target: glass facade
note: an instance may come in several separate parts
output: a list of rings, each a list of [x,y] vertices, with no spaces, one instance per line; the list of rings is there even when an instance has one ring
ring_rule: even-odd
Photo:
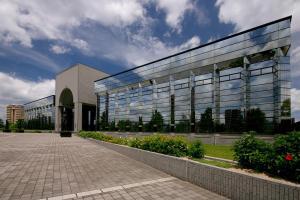
[[[121,120],[128,120],[137,122],[141,116],[144,123],[149,122],[155,109],[160,112],[166,125],[177,127],[181,122],[189,125],[189,131],[195,131],[193,126],[200,121],[205,111],[210,107],[214,123],[223,124],[229,123],[228,117],[238,115],[245,117],[249,109],[258,108],[265,114],[267,122],[274,123],[280,123],[282,119],[290,119],[290,52],[289,52],[291,41],[290,33],[291,17],[288,17],[236,34],[147,64],[95,81],[95,91],[98,97],[98,117],[105,112],[107,122],[117,122]]]
[[[32,126],[37,126],[37,127],[31,127],[34,128],[38,128],[39,125],[40,126],[47,126],[51,127],[54,125],[55,121],[55,95],[51,95],[51,96],[46,97],[35,101],[24,104],[25,118],[25,122],[30,124],[31,121]]]

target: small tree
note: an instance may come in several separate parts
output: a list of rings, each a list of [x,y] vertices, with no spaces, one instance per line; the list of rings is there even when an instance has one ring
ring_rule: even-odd
[[[0,117],[0,128],[3,128],[4,127],[4,123],[2,119]]]
[[[163,117],[159,111],[155,110],[152,114],[151,119],[149,122],[149,126],[151,127],[153,131],[157,131],[162,132],[163,130],[164,122]]]
[[[211,132],[213,131],[214,127],[214,123],[212,115],[212,108],[208,107],[202,115],[201,113],[201,118],[199,124],[200,131]]]
[[[266,121],[265,117],[265,113],[263,112],[258,108],[253,108],[255,109],[251,109],[246,112],[246,117],[245,121],[246,125],[246,129],[249,131],[255,131],[260,133],[264,132],[265,128]]]
[[[184,115],[182,115],[182,119],[179,121],[180,122],[176,124],[175,131],[181,133],[185,133],[190,132],[190,120]]]
[[[11,132],[10,125],[9,121],[7,119],[6,122],[5,127],[3,131],[6,132]]]
[[[24,120],[20,119],[18,121],[17,119],[16,126],[16,131],[19,132],[24,132]]]
[[[103,112],[102,113],[102,114],[100,118],[99,127],[100,125],[100,130],[106,130],[107,129],[109,124],[108,123],[107,119],[107,115],[105,111]]]

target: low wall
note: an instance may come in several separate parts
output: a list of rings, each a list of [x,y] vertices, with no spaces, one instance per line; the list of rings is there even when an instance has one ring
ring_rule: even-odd
[[[184,159],[143,150],[96,140],[92,139],[88,139],[98,143],[107,148],[144,163],[164,172],[181,179],[187,181],[211,191],[232,199],[243,200],[251,199],[256,200],[276,199],[283,200],[300,200],[300,185],[296,184],[285,184],[275,181],[268,180],[252,176],[230,171],[226,169],[208,165]]]
[[[204,144],[214,144],[227,145],[231,145],[241,137],[241,134],[192,134],[188,133],[184,134],[179,134],[169,133],[169,135],[178,135],[186,137],[190,140],[200,139]],[[154,133],[140,132],[142,133],[134,132],[103,132],[106,134],[118,137],[141,137],[153,134]],[[275,139],[273,135],[256,135],[256,137],[263,140],[267,142],[271,142]]]

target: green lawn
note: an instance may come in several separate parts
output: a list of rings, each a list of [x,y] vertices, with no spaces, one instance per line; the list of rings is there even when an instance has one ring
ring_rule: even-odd
[[[208,156],[216,157],[221,158],[232,160],[234,159],[233,157],[233,153],[232,146],[220,145],[218,145],[204,144],[205,151],[205,155]]]
[[[231,168],[236,166],[233,164],[224,162],[211,160],[205,159],[200,159],[192,158],[192,160],[202,163],[205,163],[206,164],[215,166],[225,168]]]

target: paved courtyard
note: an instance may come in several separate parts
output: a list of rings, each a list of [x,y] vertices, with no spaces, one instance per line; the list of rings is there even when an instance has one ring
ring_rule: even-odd
[[[51,200],[66,199],[79,199],[128,200],[132,199],[137,200],[179,199],[177,200],[225,199],[225,198],[204,189],[170,176],[162,172],[94,143],[75,136],[71,138],[61,138],[56,134],[28,134],[6,134],[0,133],[0,199],[47,199]]]

